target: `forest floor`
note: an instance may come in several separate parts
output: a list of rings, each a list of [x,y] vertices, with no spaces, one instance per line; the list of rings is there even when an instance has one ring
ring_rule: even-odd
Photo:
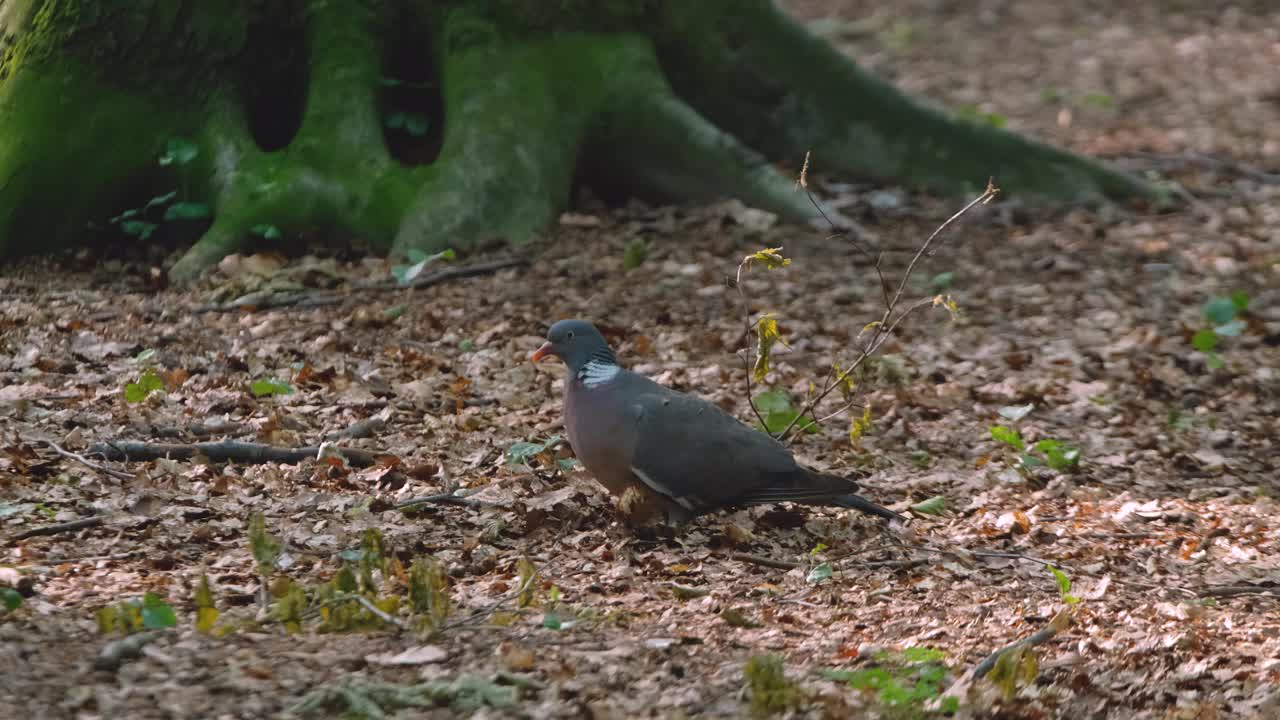
[[[895,5],[824,0],[791,6],[855,57],[906,88],[1070,148],[1158,172],[1196,196],[1180,211],[1026,211],[998,201],[959,220],[907,288],[911,298],[950,294],[960,315],[931,307],[911,318],[862,380],[874,422],[856,446],[842,418],[796,440],[796,452],[810,466],[860,477],[865,495],[901,511],[940,495],[947,509],[895,526],[834,508],[764,507],[705,517],[677,534],[635,533],[620,522],[609,497],[569,461],[560,419],[563,367],[527,361],[550,320],[573,316],[597,320],[629,367],[750,417],[740,357],[745,304],[726,283],[744,254],[781,245],[794,264],[779,271],[750,270],[743,285],[750,313],[775,312],[787,341],[762,388],[803,395],[884,311],[876,273],[852,242],[770,223],[738,206],[605,210],[587,199],[519,266],[410,291],[354,290],[392,275],[382,259],[234,257],[192,290],[152,289],[145,261],[84,255],[10,265],[0,277],[0,587],[16,588],[22,605],[0,615],[0,716],[42,718],[266,718],[310,700],[313,718],[339,716],[343,707],[398,717],[744,717],[768,697],[798,716],[926,717],[954,696],[962,718],[1280,718],[1280,136],[1280,12],[1152,10],[1031,0],[943,15],[927,0]],[[269,581],[276,592],[329,585],[345,564],[375,565],[376,600],[406,595],[404,567],[433,556],[446,572],[450,611],[434,635],[396,627],[340,596],[316,612],[261,614],[260,572],[249,542],[254,513],[280,545]],[[962,204],[884,188],[827,184],[821,195],[864,226],[895,283],[915,247]],[[309,459],[293,463],[75,460],[94,443],[238,440],[301,448],[346,431],[338,443],[380,456],[368,469]],[[95,670],[102,649],[122,636],[98,631],[99,611],[153,594],[139,616],[159,629],[139,652]],[[992,436],[995,425],[1079,451],[1074,468],[1020,467],[1019,453]],[[998,683],[970,675],[995,650],[1046,628],[1067,619]],[[254,291],[293,290],[324,301],[268,309],[210,310],[210,305]],[[473,505],[431,503],[409,516],[392,505],[456,488],[479,489]],[[786,679],[766,694],[768,672],[744,670],[756,655],[780,657]],[[208,634],[196,630],[202,576],[218,614]],[[20,538],[33,529],[89,518],[79,529]],[[383,551],[359,552],[366,530],[381,531]]]

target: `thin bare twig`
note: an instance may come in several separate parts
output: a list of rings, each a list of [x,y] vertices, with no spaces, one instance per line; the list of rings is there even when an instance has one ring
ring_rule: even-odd
[[[35,528],[19,533],[12,538],[15,541],[41,536],[46,536],[76,531],[99,526],[105,523],[105,519],[101,516],[92,516],[71,521]]]
[[[1055,637],[1060,631],[1069,625],[1069,616],[1061,613],[1051,620],[1049,624],[1035,633],[999,649],[986,658],[974,668],[972,675],[976,678],[984,677],[993,669],[1003,654],[1023,648],[1036,646],[1044,643]]]
[[[266,296],[248,301],[235,301],[231,303],[201,306],[192,310],[196,314],[254,309],[258,310],[297,306],[307,308],[338,304],[360,292],[399,291],[409,289],[420,289],[451,280],[487,274],[506,268],[528,265],[529,259],[522,257],[509,257],[445,267],[435,272],[419,277],[407,285],[396,283],[379,283],[357,284],[344,291],[324,293],[302,293]]]
[[[1271,587],[1247,585],[1240,585],[1236,586],[1213,586],[1200,589],[1200,595],[1206,597],[1232,597],[1242,595],[1260,595],[1266,597],[1280,598],[1280,587]]]
[[[917,250],[908,264],[892,296],[888,296],[886,283],[880,269],[880,255],[874,263],[885,297],[885,308],[880,319],[863,329],[871,329],[871,336],[859,351],[858,357],[833,379],[827,382],[819,393],[808,401],[797,415],[777,437],[783,441],[792,433],[801,419],[812,414],[821,403],[887,341],[904,319],[919,309],[934,302],[932,298],[922,300],[912,305],[895,318],[894,313],[900,303],[909,281],[921,259],[935,254],[934,244],[944,230],[977,205],[988,203],[1000,191],[990,179],[985,191],[939,225]]]
[[[108,468],[92,461],[81,455],[68,451],[51,441],[47,440],[41,441],[61,456],[71,459],[88,467],[96,471],[117,479],[126,480],[133,480],[134,476],[128,473]]]
[[[141,553],[141,550],[132,550],[117,553],[75,557],[63,557],[43,558],[39,560],[37,564],[52,566],[60,565],[123,559],[128,558]]]
[[[293,464],[317,457],[321,447],[286,448],[263,444],[233,441],[206,442],[187,444],[175,444],[126,441],[103,442],[90,446],[90,451],[113,460],[151,460],[165,458],[187,459],[199,454],[215,462],[237,462],[247,464],[259,464],[272,462]],[[366,467],[374,465],[380,453],[343,447],[337,449],[352,467]]]
[[[730,559],[737,561],[778,569],[789,570],[801,567],[800,563],[784,560],[775,559],[763,556],[745,553],[734,553],[730,555]]]
[[[750,351],[750,337],[752,325],[750,308],[742,288],[741,275],[742,266],[740,263],[738,275],[735,281],[736,290],[743,305],[744,319],[744,326],[742,342],[743,350],[742,354],[745,373],[746,395],[750,408],[764,430],[768,433],[768,427],[753,398],[752,379],[753,369]]]
[[[442,504],[475,507],[479,507],[488,504],[480,500],[458,495],[452,492],[446,492],[409,500],[396,505],[391,509],[404,510],[428,504]]]

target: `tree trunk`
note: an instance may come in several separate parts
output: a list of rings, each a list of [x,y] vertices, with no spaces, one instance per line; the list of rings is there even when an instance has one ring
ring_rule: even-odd
[[[8,0],[0,9],[0,234],[0,255],[82,242],[94,232],[147,237],[160,224],[202,223],[200,238],[170,271],[187,279],[229,253],[275,236],[322,232],[379,252],[473,248],[497,242],[520,243],[548,227],[567,203],[572,178],[584,169],[654,198],[701,201],[729,195],[793,221],[813,220],[814,209],[767,160],[798,162],[812,149],[823,168],[952,193],[982,186],[992,175],[1006,192],[1077,201],[1152,194],[1148,186],[1099,164],[996,129],[948,118],[870,76],[762,0],[563,2],[550,14],[538,4],[509,0],[272,0],[133,0]]]

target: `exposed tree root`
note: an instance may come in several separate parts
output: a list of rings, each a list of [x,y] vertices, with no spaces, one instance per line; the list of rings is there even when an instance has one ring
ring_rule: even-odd
[[[171,269],[173,279],[190,279],[226,255],[254,245],[266,227],[292,237],[318,230],[378,252],[466,250],[501,242],[521,244],[548,228],[568,203],[571,184],[582,167],[642,194],[666,200],[707,200],[728,195],[792,221],[814,220],[816,210],[767,159],[797,163],[812,149],[822,167],[957,193],[995,176],[1006,191],[1079,201],[1151,194],[1150,187],[1096,163],[990,127],[956,120],[914,102],[868,74],[787,18],[767,0],[656,3],[653,13],[624,12],[610,5],[558,19],[539,30],[514,3],[330,0],[278,11],[264,20],[251,1],[184,0],[203,26],[157,39],[131,25],[167,12],[165,4],[147,0],[137,12],[87,19],[76,11],[86,0],[17,0],[4,29],[20,38],[0,65],[0,137],[20,139],[0,145],[0,253],[23,249],[33,232],[60,243],[75,242],[84,225],[116,214],[139,174],[164,184],[154,163],[158,150],[174,135],[196,138],[199,157],[180,170],[184,198],[211,206],[213,223]],[[379,100],[390,24],[406,13],[428,28],[435,59],[428,75],[438,78],[442,105],[438,156],[426,166],[402,163],[389,149]],[[305,28],[305,38],[277,50],[301,57],[305,87],[297,129],[278,149],[264,150],[254,138],[243,83],[253,72],[254,23],[268,23],[268,35],[291,23]],[[106,22],[135,43],[123,59],[104,65]],[[76,160],[78,195],[70,202],[59,202],[57,184]],[[46,118],[55,115],[84,121],[75,130],[51,130]],[[66,150],[68,135],[81,158]]]

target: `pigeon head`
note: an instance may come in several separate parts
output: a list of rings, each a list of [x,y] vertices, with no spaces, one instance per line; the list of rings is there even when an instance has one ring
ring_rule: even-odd
[[[583,320],[570,319],[557,322],[550,327],[547,334],[547,341],[531,356],[534,363],[548,356],[557,357],[563,361],[573,375],[581,377],[589,365],[612,368],[616,367],[616,359],[606,340],[592,324]]]

